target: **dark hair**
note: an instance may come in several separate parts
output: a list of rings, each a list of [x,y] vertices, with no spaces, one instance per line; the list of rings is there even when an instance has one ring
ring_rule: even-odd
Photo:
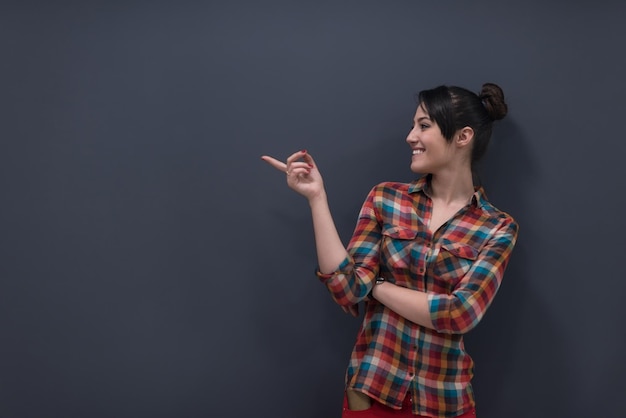
[[[439,127],[444,137],[450,142],[455,132],[465,127],[471,127],[474,131],[474,141],[471,158],[472,163],[478,161],[484,154],[491,138],[493,121],[502,119],[506,116],[508,109],[502,89],[498,85],[491,83],[484,83],[480,93],[476,94],[464,88],[444,85],[431,89],[421,91],[418,96],[418,100],[430,117]]]

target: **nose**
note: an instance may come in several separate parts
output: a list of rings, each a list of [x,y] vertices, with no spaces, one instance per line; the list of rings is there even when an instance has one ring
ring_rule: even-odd
[[[413,126],[409,132],[406,138],[406,142],[410,144],[416,143],[418,139],[417,140],[417,135],[416,130]]]

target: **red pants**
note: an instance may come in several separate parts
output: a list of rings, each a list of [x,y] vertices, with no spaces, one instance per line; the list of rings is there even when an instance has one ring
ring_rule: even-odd
[[[344,395],[342,418],[377,418],[394,417],[398,418],[402,417],[419,418],[430,418],[420,415],[412,415],[412,403],[411,396],[407,396],[405,399],[401,410],[396,410],[374,401],[372,401],[372,405],[369,409],[360,411],[353,411],[348,409],[347,397]],[[455,418],[476,418],[475,408],[466,413],[458,416]]]

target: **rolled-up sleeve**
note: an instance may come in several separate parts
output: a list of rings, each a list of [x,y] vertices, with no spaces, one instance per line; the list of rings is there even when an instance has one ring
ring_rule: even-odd
[[[510,217],[506,217],[490,240],[484,245],[471,267],[457,284],[451,294],[441,294],[429,293],[428,297],[430,316],[436,331],[449,334],[460,334],[468,332],[478,324],[493,300],[499,288],[518,235],[518,224]]]
[[[316,273],[318,277],[326,286],[335,302],[342,306],[355,305],[367,297],[374,283],[379,270],[379,253],[381,234],[381,228],[375,207],[375,203],[377,192],[377,186],[371,190],[362,206],[354,232],[347,248],[349,255],[342,261],[335,272],[327,274],[321,273],[318,269]]]

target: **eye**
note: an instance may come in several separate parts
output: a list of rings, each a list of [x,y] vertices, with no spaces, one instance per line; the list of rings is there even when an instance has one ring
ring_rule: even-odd
[[[420,127],[423,131],[424,130],[430,127],[428,124],[421,124]]]

